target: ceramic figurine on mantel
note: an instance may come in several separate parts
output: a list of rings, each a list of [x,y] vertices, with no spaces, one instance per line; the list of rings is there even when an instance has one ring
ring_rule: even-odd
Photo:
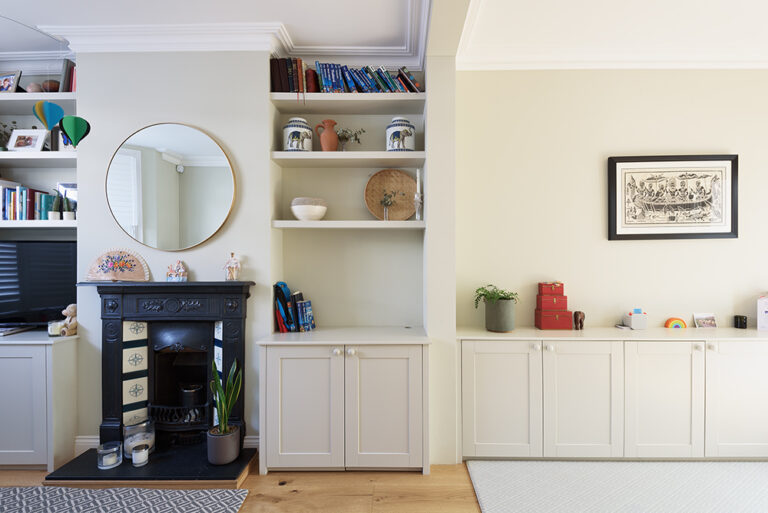
[[[166,282],[186,282],[188,278],[188,274],[183,264],[180,260],[177,260],[175,264],[168,266],[168,270],[166,274]]]
[[[224,267],[225,273],[225,281],[235,281],[239,280],[240,273],[241,267],[240,261],[236,258],[234,252],[232,252]]]

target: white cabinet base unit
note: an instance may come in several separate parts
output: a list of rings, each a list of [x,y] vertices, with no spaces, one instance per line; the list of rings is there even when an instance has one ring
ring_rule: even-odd
[[[675,329],[655,328],[634,331],[611,328],[591,328],[581,331],[548,331],[524,328],[500,335],[475,329],[458,330],[462,351],[462,453],[465,458],[503,457],[512,458],[696,459],[768,460],[768,332],[751,329]]]
[[[673,341],[625,342],[625,376],[626,380],[625,429],[625,457],[675,458],[704,457],[704,401],[705,355],[703,342]]]
[[[0,410],[3,414],[0,418],[0,465],[15,467],[33,467],[46,468],[49,472],[70,460],[74,455],[74,444],[76,433],[76,337],[50,338],[43,332],[26,332],[0,338],[0,404]]]
[[[303,333],[276,334],[260,342],[260,424],[263,428],[260,434],[260,472],[264,475],[269,469],[282,470],[400,469],[428,471],[427,414],[427,384],[428,340],[422,329],[386,328],[336,328]]]

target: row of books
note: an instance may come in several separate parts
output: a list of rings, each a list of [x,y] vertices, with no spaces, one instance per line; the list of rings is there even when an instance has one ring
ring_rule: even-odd
[[[299,291],[295,291],[292,293],[285,282],[277,282],[274,286],[275,319],[276,331],[281,333],[294,332],[306,332],[314,330],[316,327],[311,301],[304,300],[303,293]]]
[[[56,195],[50,194],[23,186],[15,182],[0,180],[0,208],[2,212],[2,220],[48,220],[48,212],[52,210],[53,205]]]
[[[301,58],[272,58],[270,62],[271,82],[271,92],[286,92],[363,93],[392,92],[405,93],[422,91],[421,85],[411,72],[404,66],[398,69],[396,73],[387,71],[383,66],[364,66],[358,69],[344,65],[315,61],[315,69],[309,68]]]

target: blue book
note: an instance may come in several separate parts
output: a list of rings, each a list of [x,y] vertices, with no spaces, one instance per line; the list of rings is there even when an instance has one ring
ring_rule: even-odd
[[[307,300],[305,305],[306,307],[306,313],[307,323],[310,330],[314,330],[316,327],[312,308],[311,301]]]
[[[364,67],[360,71],[362,76],[369,82],[372,92],[379,92],[380,88],[368,69]]]
[[[354,81],[357,85],[361,92],[365,93],[369,93],[370,89],[367,80],[365,80],[359,75],[359,71],[355,69],[350,69],[350,73]]]
[[[339,65],[334,63],[333,65],[332,63],[333,69],[334,92],[342,92],[344,91],[342,83],[340,78]]]
[[[349,70],[346,65],[341,68],[345,81],[350,92],[358,92],[355,83]]]
[[[307,331],[306,328],[305,317],[306,309],[305,305],[305,301],[298,301],[296,304],[298,312],[297,325],[298,323],[298,331],[303,332]]]
[[[379,66],[378,70],[377,70],[382,78],[387,84],[392,92],[399,92],[399,89],[392,79],[387,70],[383,66]]]

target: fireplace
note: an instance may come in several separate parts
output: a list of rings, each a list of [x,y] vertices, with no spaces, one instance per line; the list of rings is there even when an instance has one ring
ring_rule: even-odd
[[[212,361],[216,362],[219,371],[228,370],[236,359],[242,368],[245,356],[245,330],[246,302],[253,282],[163,282],[133,283],[123,282],[95,284],[101,297],[102,337],[102,422],[100,428],[100,442],[122,440],[122,427],[150,418],[154,420],[158,447],[164,445],[188,445],[202,441],[208,428],[216,422],[209,383],[212,377]],[[242,392],[230,415],[230,424],[240,426],[241,437],[245,436],[244,401],[247,389],[243,383]]]

